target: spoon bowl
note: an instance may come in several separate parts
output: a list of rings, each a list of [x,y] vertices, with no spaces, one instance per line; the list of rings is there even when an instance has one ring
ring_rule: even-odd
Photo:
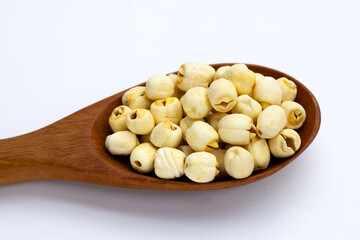
[[[275,78],[286,77],[296,83],[298,92],[295,100],[305,108],[307,115],[306,121],[298,131],[302,141],[300,149],[291,157],[279,159],[272,156],[268,169],[254,172],[250,177],[240,180],[230,179],[218,180],[208,183],[194,183],[184,177],[174,180],[166,180],[157,178],[154,174],[141,174],[132,169],[129,162],[129,156],[112,156],[105,148],[105,138],[112,132],[108,123],[108,119],[113,109],[121,104],[121,99],[126,90],[109,97],[72,114],[67,117],[39,130],[17,137],[0,140],[0,185],[4,185],[29,181],[46,180],[63,180],[76,181],[127,188],[158,190],[179,190],[184,191],[191,190],[211,190],[235,187],[250,183],[266,177],[280,170],[299,156],[309,145],[314,139],[319,129],[321,118],[319,105],[312,93],[302,84],[291,76],[276,70],[258,65],[246,64],[250,70]],[[211,64],[216,69],[222,66],[233,65],[234,63]],[[138,86],[145,86],[144,82]]]

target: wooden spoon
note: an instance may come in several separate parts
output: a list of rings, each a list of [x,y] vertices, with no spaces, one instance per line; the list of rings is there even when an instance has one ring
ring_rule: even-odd
[[[0,140],[0,185],[41,180],[65,180],[85,182],[128,188],[159,190],[210,190],[234,187],[254,182],[270,175],[280,170],[301,154],[315,138],[320,126],[320,110],[316,99],[308,89],[293,77],[279,71],[258,65],[247,64],[248,68],[255,72],[258,72],[266,76],[271,76],[275,78],[286,77],[297,84],[298,92],[296,100],[305,108],[307,115],[306,121],[299,131],[302,141],[300,149],[292,157],[281,159],[272,158],[269,167],[265,170],[254,172],[250,177],[240,180],[228,179],[202,184],[191,182],[184,177],[177,180],[165,180],[157,178],[154,174],[144,175],[133,170],[130,165],[128,156],[111,156],[105,148],[104,142],[107,135],[112,134],[108,122],[108,118],[115,107],[121,105],[121,98],[126,90],[112,96],[87,107],[57,122],[39,130],[17,137]],[[233,63],[212,64],[215,69],[227,65],[233,65]]]

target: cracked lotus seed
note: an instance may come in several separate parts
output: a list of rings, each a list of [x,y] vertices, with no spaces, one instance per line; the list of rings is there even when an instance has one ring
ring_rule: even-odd
[[[297,88],[296,84],[292,81],[284,77],[277,79],[277,81],[281,89],[282,93],[282,101],[294,101],[295,97],[296,99],[297,92]]]
[[[174,148],[178,147],[182,139],[182,133],[181,128],[177,125],[167,120],[163,121],[165,122],[162,122],[155,126],[155,127],[151,133],[150,138],[151,143],[158,147],[170,147]]]
[[[237,99],[237,92],[234,85],[229,81],[223,78],[220,78],[220,79],[213,81],[210,85],[208,89],[208,97],[211,104],[214,109],[219,112],[228,112],[236,105]]]
[[[130,108],[124,105],[123,105],[116,107],[111,114],[109,118],[109,124],[113,132],[122,131],[127,130],[126,122],[126,118],[128,114],[131,110]]]
[[[273,138],[269,140],[269,145],[271,153],[276,157],[281,158],[288,157],[294,154],[300,147],[301,143],[301,139],[299,135],[295,130],[291,129],[283,129],[278,135]]]
[[[183,116],[183,112],[181,104],[178,98],[174,97],[169,97],[167,98],[162,100],[158,100],[152,103],[150,107],[150,111],[152,114],[154,118],[156,124],[158,124],[163,121],[168,120],[178,125]]]
[[[287,117],[287,122],[285,128],[295,129],[299,129],[303,124],[306,118],[306,113],[304,108],[298,103],[291,101],[286,101],[280,104],[280,106],[285,110],[285,113]]]
[[[153,117],[149,110],[143,109],[135,109],[131,111],[127,114],[126,120],[126,124],[128,129],[132,132],[136,134],[143,135],[149,134],[153,129],[155,125],[155,122]]]

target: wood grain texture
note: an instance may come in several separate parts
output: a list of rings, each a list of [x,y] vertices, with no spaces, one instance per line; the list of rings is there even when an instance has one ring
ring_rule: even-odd
[[[213,190],[239,186],[259,180],[277,172],[299,156],[309,145],[314,139],[320,127],[321,117],[319,105],[312,93],[301,83],[289,75],[273,69],[257,65],[247,64],[248,68],[252,70],[274,78],[285,77],[292,80],[297,84],[298,90],[296,101],[300,103],[306,110],[307,116],[305,123],[298,131],[302,140],[302,144],[299,150],[292,157],[281,159],[272,158],[269,167],[265,170],[254,172],[250,177],[240,180],[228,179],[202,184],[191,182],[184,177],[176,180],[165,180],[157,178],[154,174],[143,175],[134,171],[129,164],[129,157],[113,156],[109,154],[105,148],[104,142],[107,135],[111,134],[111,130],[108,124],[108,118],[115,107],[121,104],[121,97],[126,90],[112,96],[85,108],[53,124],[34,132],[17,137],[0,140],[0,185],[39,180],[63,180],[87,182],[97,184],[128,188],[159,190]],[[235,63],[225,63],[221,64],[211,64],[215,69],[227,65],[231,65]]]

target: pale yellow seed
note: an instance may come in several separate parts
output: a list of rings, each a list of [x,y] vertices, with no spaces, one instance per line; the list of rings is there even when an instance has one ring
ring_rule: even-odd
[[[122,104],[127,106],[131,108],[132,109],[149,109],[152,102],[152,100],[147,97],[146,94],[145,87],[143,86],[140,86],[132,88],[126,92],[125,93],[122,98]]]
[[[181,66],[178,70],[177,84],[178,88],[182,90],[183,91],[187,91],[192,88],[197,87],[208,87],[208,86],[213,80],[215,73],[215,69],[209,65],[204,63],[198,62],[192,62],[190,63],[186,63]]]
[[[230,67],[224,74],[224,78],[232,82],[236,89],[238,95],[239,94],[250,94],[255,83],[255,77],[256,79],[255,73],[247,68],[246,65],[242,64],[235,64]]]

